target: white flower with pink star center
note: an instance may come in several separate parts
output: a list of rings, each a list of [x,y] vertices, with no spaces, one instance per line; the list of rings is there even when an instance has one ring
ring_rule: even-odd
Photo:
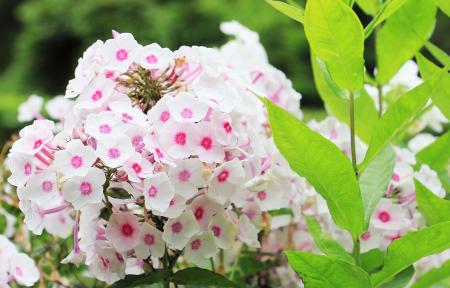
[[[120,213],[114,213],[110,216],[106,232],[107,239],[112,243],[115,249],[119,252],[123,252],[128,251],[134,248],[138,245],[140,238],[140,226],[138,220],[140,219],[131,213],[122,212]]]
[[[74,106],[76,109],[89,110],[93,110],[102,107],[106,101],[110,98],[113,92],[115,86],[115,82],[113,80],[109,79],[102,75],[98,75],[80,95],[78,101]]]
[[[8,178],[8,182],[12,185],[20,187],[20,186],[24,186],[28,179],[34,175],[36,170],[36,166],[33,160],[32,156],[24,154],[13,153],[8,156],[6,163],[8,167],[11,172],[11,176]]]
[[[157,229],[153,226],[147,223],[143,223],[141,227],[140,234],[139,238],[140,238],[139,244],[134,248],[137,256],[143,259],[147,259],[150,255],[153,257],[160,258],[164,256],[165,250],[165,243],[162,237],[162,232]]]
[[[199,233],[191,238],[186,247],[184,253],[185,258],[186,257],[187,261],[201,267],[206,267],[207,264],[209,264],[209,258],[213,257],[216,253],[217,247],[214,236],[213,236],[212,232],[208,231],[204,231]]]
[[[154,69],[158,69],[162,70],[169,66],[173,58],[173,53],[170,49],[166,48],[161,48],[157,43],[153,43],[140,49],[139,54],[137,57],[137,62],[143,67],[147,69],[153,70]]]
[[[59,172],[63,174],[67,177],[76,176],[82,176],[86,175],[90,167],[93,165],[97,158],[96,154],[93,148],[89,146],[85,146],[79,139],[74,139],[67,144],[64,150],[60,150],[55,152],[55,159],[54,163],[55,169]]]
[[[208,106],[200,101],[191,93],[186,92],[182,92],[170,98],[167,102],[169,109],[170,115],[172,115],[175,120],[179,122],[188,122],[193,123],[201,121],[206,115],[208,110]]]
[[[125,72],[136,58],[139,52],[141,46],[137,43],[132,34],[128,33],[121,33],[116,35],[114,39],[110,39],[106,41],[103,47],[102,54],[103,58],[107,61],[107,69],[114,70],[120,72]]]
[[[194,199],[194,201],[189,205],[188,209],[192,211],[197,222],[198,222],[200,229],[204,230],[208,228],[207,227],[213,215],[217,213],[223,209],[222,205],[218,204],[217,202],[205,195],[203,195]]]
[[[25,122],[30,121],[39,117],[40,117],[41,110],[43,103],[43,98],[40,96],[35,95],[31,95],[27,100],[27,101],[21,104],[18,109],[18,121],[21,122]]]
[[[98,143],[97,152],[97,156],[108,166],[112,168],[116,168],[120,166],[132,156],[134,152],[131,141],[129,137],[125,135],[115,135],[113,136],[105,136],[100,138]]]
[[[164,226],[163,237],[164,240],[171,249],[182,250],[186,245],[192,236],[196,234],[199,230],[199,228],[196,219],[191,211],[185,211],[182,215],[178,217],[173,219],[169,219]]]
[[[86,175],[82,177],[78,176],[71,177],[63,183],[62,192],[64,199],[72,204],[74,208],[78,210],[84,207],[89,204],[101,203],[103,198],[103,184],[105,183],[106,179],[105,175],[102,170],[94,167],[90,167]]]
[[[155,106],[154,106],[147,112],[148,120],[150,125],[159,127],[159,125],[163,125],[169,121],[172,117],[167,103],[169,98],[164,97],[159,101],[157,102]]]
[[[52,169],[48,169],[40,173],[33,175],[28,181],[26,187],[25,186],[27,198],[33,202],[39,205],[45,205],[51,200],[59,196],[59,193],[57,185],[57,177],[55,171]]]
[[[371,219],[371,224],[373,227],[385,230],[400,230],[407,227],[409,223],[406,216],[406,212],[405,208],[400,205],[392,203],[392,200],[386,198],[382,198],[378,204]]]
[[[143,179],[151,176],[153,172],[153,166],[148,159],[144,158],[138,153],[134,153],[124,164],[122,168],[127,174],[129,181],[136,182],[140,183]]]
[[[168,174],[170,179],[172,183],[175,188],[176,193],[182,196],[187,199],[192,197],[197,194],[199,188],[203,187],[205,185],[203,166],[202,162],[197,158],[190,158],[187,159],[176,161],[176,166],[168,168]]]
[[[31,286],[39,280],[40,275],[35,263],[29,256],[23,253],[18,253],[10,258],[9,267],[9,271],[8,269],[9,274],[13,276],[13,278],[18,284],[26,286]]]
[[[225,155],[225,151],[221,144],[217,142],[215,135],[214,129],[211,122],[200,122],[194,126],[193,138],[191,143],[193,152],[193,154],[197,155],[203,162],[212,163],[221,163],[224,159]]]
[[[164,212],[169,208],[170,202],[173,198],[175,194],[175,190],[166,173],[160,172],[150,176],[144,180],[144,187],[143,192],[145,201],[145,205],[147,209],[156,210]]]
[[[225,217],[224,213],[219,212],[213,216],[208,226],[208,230],[212,232],[215,238],[218,247],[224,249],[229,249],[232,247],[234,240],[236,236],[236,229],[234,224],[230,220]]]
[[[109,107],[113,113],[122,120],[123,123],[128,124],[135,125],[143,127],[147,126],[147,116],[139,109],[132,106],[130,102],[122,101],[115,101],[110,103],[109,102]]]
[[[236,192],[236,188],[242,185],[244,180],[245,172],[243,168],[240,160],[234,158],[233,160],[226,162],[222,165],[216,168],[210,179],[210,185],[208,191],[208,195],[216,199],[219,203],[223,203],[232,196]]]
[[[32,125],[26,127],[22,129],[19,133],[20,138],[14,143],[11,149],[11,152],[15,152],[22,153],[29,155],[34,155],[43,149],[46,145],[50,143],[53,138],[53,130],[55,126],[53,122],[48,120],[35,120]]]
[[[114,135],[118,135],[122,134],[127,131],[127,127],[113,112],[109,111],[103,111],[96,114],[93,113],[88,115],[85,124],[85,132],[91,136],[97,139],[103,136]]]
[[[181,159],[188,158],[192,153],[192,139],[193,135],[192,126],[187,123],[178,123],[173,121],[169,121],[162,127],[161,131],[158,135],[158,139],[160,143],[165,149],[169,155],[175,159]]]
[[[283,194],[283,187],[278,183],[274,179],[267,184],[264,190],[258,191],[253,194],[262,211],[266,211],[278,209],[281,207]]]

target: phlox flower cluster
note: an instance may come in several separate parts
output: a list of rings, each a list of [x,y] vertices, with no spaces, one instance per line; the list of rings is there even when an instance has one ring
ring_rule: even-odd
[[[38,236],[44,231],[63,238],[73,235],[75,245],[62,263],[86,264],[96,279],[111,283],[123,278],[127,274],[140,274],[184,258],[184,262],[202,267],[209,266],[211,257],[216,262],[218,250],[231,251],[237,244],[256,249],[261,247],[259,233],[271,225],[267,211],[291,207],[300,193],[298,183],[300,179],[291,169],[273,144],[264,107],[255,94],[266,97],[300,117],[299,102],[301,95],[293,90],[291,82],[278,70],[269,64],[257,34],[235,22],[222,23],[222,31],[236,38],[219,49],[183,46],[174,52],[155,43],[144,46],[138,43],[131,34],[113,32],[113,39],[96,42],[86,50],[78,62],[74,78],[68,84],[65,97],[58,97],[45,104],[49,120],[41,112],[43,98],[34,95],[19,108],[19,120],[33,122],[21,130],[8,155],[7,165],[11,172],[8,182],[17,188],[20,210],[24,213],[26,226]]]
[[[0,287],[9,287],[8,283],[14,282],[20,285],[29,287],[36,283],[39,279],[39,272],[33,259],[26,254],[19,251],[16,247],[7,237],[0,235]]]

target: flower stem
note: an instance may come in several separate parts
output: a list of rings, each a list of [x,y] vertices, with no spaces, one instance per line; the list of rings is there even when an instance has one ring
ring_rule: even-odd
[[[355,129],[354,108],[354,93],[351,91],[349,95],[349,113],[350,121],[351,151],[352,166],[356,176],[358,176],[358,170],[356,160],[355,138]]]
[[[357,239],[352,242],[354,242],[353,253],[353,257],[355,261],[355,264],[360,267],[361,265],[360,248],[360,241],[361,240]]]

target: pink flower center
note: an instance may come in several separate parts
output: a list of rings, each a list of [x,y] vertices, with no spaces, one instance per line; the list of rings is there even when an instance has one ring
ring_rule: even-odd
[[[121,49],[116,52],[116,59],[119,61],[123,61],[127,59],[128,58],[128,54],[126,50],[125,49]]]
[[[95,102],[101,99],[103,95],[102,96],[102,92],[101,90],[97,90],[92,94],[91,99]]]
[[[157,195],[158,189],[156,187],[152,185],[149,189],[148,192],[148,196],[151,197],[155,197]]]
[[[195,240],[191,242],[191,249],[194,250],[198,250],[201,246],[201,240],[199,239],[195,239]]]
[[[23,274],[23,273],[22,269],[18,266],[16,266],[15,270],[15,274],[18,276],[22,276]]]
[[[180,233],[182,231],[183,227],[183,225],[178,221],[174,223],[171,226],[172,232],[175,233]]]
[[[254,209],[250,209],[245,212],[243,213],[250,219],[251,219],[255,217],[256,215],[256,211],[252,210]]]
[[[384,223],[389,222],[391,218],[389,213],[385,211],[383,211],[378,214],[378,216],[379,220]]]
[[[360,238],[363,240],[367,240],[369,239],[371,235],[369,231],[367,231],[363,233]]]
[[[173,199],[169,202],[169,206],[173,206],[175,204],[175,200]]]
[[[204,213],[204,209],[202,207],[198,207],[198,209],[197,207],[194,213],[194,215],[197,220],[201,220],[203,217]]]
[[[218,182],[221,183],[225,182],[228,178],[229,176],[229,172],[228,170],[224,170],[220,172],[217,177]]]
[[[211,228],[211,229],[216,237],[219,237],[221,234],[221,228],[219,226],[213,225]]]
[[[103,124],[99,126],[99,129],[100,133],[105,134],[110,134],[112,130],[110,126],[107,124]]]
[[[154,64],[158,62],[158,60],[156,56],[152,54],[151,54],[146,57],[146,61],[150,64]]]
[[[119,150],[116,148],[110,148],[108,151],[108,155],[110,159],[118,159],[120,156],[121,155]]]
[[[73,168],[80,168],[78,167],[82,166],[83,162],[82,158],[79,156],[73,156],[71,160],[71,164]]]
[[[131,115],[130,115],[126,113],[122,113],[123,122],[127,123],[128,122],[134,119],[133,118]]]
[[[212,145],[212,139],[209,137],[204,137],[201,141],[201,146],[206,150],[207,150],[211,149]]]
[[[144,243],[149,246],[153,245],[155,243],[155,239],[154,235],[150,234],[145,234],[144,239]]]
[[[109,268],[109,259],[105,258],[101,256],[100,257],[100,261],[102,266],[105,270]]]
[[[396,182],[398,182],[400,180],[400,176],[394,172],[392,176],[392,180]]]
[[[42,187],[43,191],[47,192],[51,192],[53,187],[53,183],[50,181],[46,180],[42,182]]]
[[[178,132],[175,136],[175,143],[179,145],[185,145],[186,143],[186,133],[182,132]]]
[[[136,146],[142,143],[143,139],[141,135],[137,135],[132,137],[132,142],[133,146]]]
[[[134,232],[134,228],[128,223],[124,223],[123,225],[122,223],[121,230],[121,234],[125,237],[130,237],[132,236]]]
[[[24,167],[25,175],[27,175],[27,176],[31,174],[32,170],[32,167],[30,163],[26,163]]]
[[[182,113],[180,113],[183,118],[187,119],[192,118],[193,114],[192,110],[188,108],[184,108],[181,112]]]
[[[223,125],[223,127],[227,134],[228,132],[228,134],[231,133],[232,129],[232,128],[229,122],[225,122]]]
[[[164,155],[159,148],[156,148],[155,151],[157,154],[159,158],[164,158]]]
[[[167,111],[163,111],[160,115],[160,121],[162,122],[166,122],[170,117],[170,113]]]
[[[140,173],[142,171],[142,167],[137,163],[133,163],[132,165],[132,169],[136,172],[134,173],[138,173],[136,174]]]
[[[37,139],[34,143],[34,147],[33,145],[34,149],[35,149],[39,148],[42,144],[44,142],[40,139]]]
[[[178,177],[179,181],[183,182],[187,182],[190,179],[191,175],[189,171],[188,170],[184,170],[179,172]]]
[[[85,196],[89,196],[92,192],[92,186],[90,182],[83,181],[80,185],[79,189],[81,194],[81,195]]]
[[[257,196],[259,200],[263,201],[265,200],[267,196],[265,191],[261,191],[257,193]]]

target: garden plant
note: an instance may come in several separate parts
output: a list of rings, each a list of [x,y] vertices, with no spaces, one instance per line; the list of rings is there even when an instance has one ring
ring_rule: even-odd
[[[19,107],[18,120],[28,124],[11,138],[0,154],[2,194],[0,205],[0,286],[79,287],[343,287],[447,287],[450,283],[450,207],[449,192],[450,136],[448,120],[450,116],[449,55],[428,40],[433,33],[438,9],[449,15],[449,3],[442,0],[308,0],[304,7],[293,1],[286,2],[267,0],[267,4],[298,22],[298,29],[304,29],[309,43],[314,82],[329,115],[323,120],[304,121],[300,106],[301,97],[285,74],[271,65],[257,33],[235,21],[223,22],[219,28],[232,39],[221,47],[183,46],[174,51],[154,43],[140,45],[131,33],[112,31],[112,39],[95,41],[82,55],[63,96],[58,96],[46,102],[41,96],[33,95]],[[365,65],[365,42],[373,38],[375,42],[376,67],[370,72]],[[371,16],[371,21],[364,27],[354,11],[355,6]]]

